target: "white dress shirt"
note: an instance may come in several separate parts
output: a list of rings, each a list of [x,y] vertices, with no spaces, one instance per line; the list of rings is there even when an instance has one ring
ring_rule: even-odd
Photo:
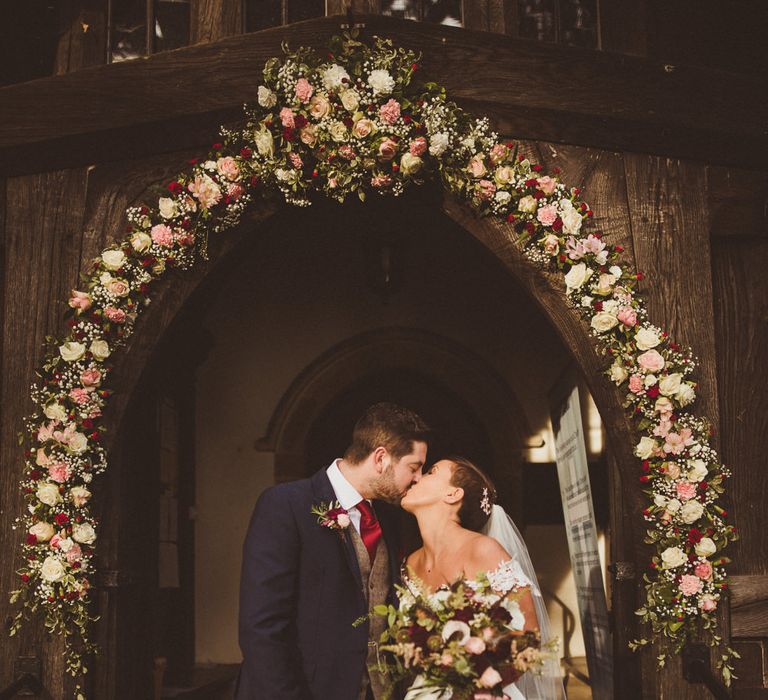
[[[342,473],[338,465],[341,459],[337,459],[327,468],[327,475],[341,507],[347,510],[351,522],[359,534],[360,532],[361,515],[356,506],[364,499],[355,488],[350,483]]]

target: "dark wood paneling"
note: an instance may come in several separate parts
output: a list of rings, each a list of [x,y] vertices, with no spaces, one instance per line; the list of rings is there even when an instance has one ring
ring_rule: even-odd
[[[393,35],[400,44],[423,51],[423,75],[445,85],[452,96],[481,112],[506,117],[519,135],[609,148],[692,155],[723,163],[757,163],[768,148],[768,138],[764,130],[767,109],[756,79],[748,75],[733,75],[687,67],[665,73],[663,66],[638,58],[517,40],[493,34],[381,17],[361,16],[367,34]],[[324,46],[328,36],[339,31],[339,18],[324,18],[155,55],[145,60],[127,62],[0,89],[0,121],[6,126],[0,137],[0,148],[27,147],[2,153],[6,170],[20,171],[45,162],[46,153],[28,151],[32,144],[58,139],[56,151],[68,148],[66,139],[104,131],[127,130],[142,124],[165,121],[172,127],[176,119],[239,108],[243,101],[253,100],[259,81],[259,67],[269,57],[281,54],[280,44]],[[94,151],[105,147],[89,137],[71,157],[91,158]]]
[[[18,485],[23,469],[23,455],[15,436],[23,429],[22,418],[30,411],[29,386],[42,356],[42,344],[46,335],[64,331],[62,315],[69,291],[76,278],[80,254],[80,241],[87,175],[85,169],[9,179],[7,183],[7,206],[5,236],[3,335],[5,347],[2,370],[2,394],[3,420],[0,429],[0,514],[17,514],[23,510],[23,504]],[[62,638],[43,634],[41,626],[33,623],[25,628],[16,640],[4,640],[0,647],[0,680],[7,684],[12,676],[14,660],[19,653],[42,656],[44,685],[56,697],[64,697],[73,687],[64,673]],[[11,528],[13,518],[7,515],[0,519],[0,546],[6,566],[0,567],[0,590],[6,592],[17,586],[15,570],[20,554],[21,534]],[[0,596],[0,619],[6,620],[12,613],[7,595]]]
[[[242,34],[245,28],[244,21],[244,0],[190,0],[190,44],[196,44],[215,41],[223,38]]]
[[[768,501],[768,472],[765,468],[765,437],[768,433],[768,395],[763,386],[768,357],[768,241],[765,237],[723,236],[712,239],[712,273],[714,292],[714,332],[718,354],[717,370],[719,383],[722,420],[722,454],[724,462],[732,468],[733,476],[728,486],[728,497],[732,507],[732,521],[745,536],[731,545],[731,555],[734,559],[731,569],[734,574],[768,574],[768,537],[765,526],[766,508]]]
[[[107,63],[107,4],[102,0],[65,0],[61,4],[59,11],[64,23],[63,31],[59,37],[53,74],[61,75],[88,67]]]
[[[711,236],[761,236],[768,237],[768,172],[719,167],[709,167],[708,184],[710,219]]]
[[[648,15],[647,0],[611,0],[607,2],[598,2],[601,45],[602,50],[643,57],[648,55],[647,41],[648,35]]]

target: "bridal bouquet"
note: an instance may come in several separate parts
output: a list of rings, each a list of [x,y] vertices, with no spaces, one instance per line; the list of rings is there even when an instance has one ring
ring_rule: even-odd
[[[405,700],[457,700],[478,697],[504,697],[503,688],[518,679],[524,672],[540,670],[543,660],[539,633],[523,631],[524,619],[514,590],[503,596],[496,594],[484,576],[471,582],[459,581],[427,595],[420,586],[397,586],[400,603],[398,608],[391,606],[376,606],[375,613],[387,617],[388,628],[382,635],[379,648],[389,676],[397,683],[404,681],[409,683]]]

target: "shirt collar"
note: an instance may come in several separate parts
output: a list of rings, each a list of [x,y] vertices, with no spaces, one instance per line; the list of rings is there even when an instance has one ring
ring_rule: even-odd
[[[350,483],[342,473],[338,465],[340,460],[336,459],[327,469],[327,475],[341,507],[348,510],[356,506],[363,498],[355,488]]]

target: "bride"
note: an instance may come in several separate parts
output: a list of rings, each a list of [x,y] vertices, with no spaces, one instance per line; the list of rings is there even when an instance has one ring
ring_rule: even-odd
[[[408,556],[402,569],[403,583],[414,592],[421,586],[421,593],[433,595],[442,587],[458,580],[466,581],[469,586],[481,575],[486,575],[495,592],[502,596],[513,590],[524,618],[523,631],[540,631],[542,644],[550,641],[552,637],[546,610],[526,548],[516,528],[501,506],[494,505],[496,492],[490,479],[473,463],[461,456],[439,461],[411,487],[401,502],[402,508],[416,516],[424,545]],[[506,686],[503,691],[510,699],[559,700],[565,697],[557,660],[546,660],[542,674],[525,673],[517,681]],[[478,692],[476,698],[489,697]]]

